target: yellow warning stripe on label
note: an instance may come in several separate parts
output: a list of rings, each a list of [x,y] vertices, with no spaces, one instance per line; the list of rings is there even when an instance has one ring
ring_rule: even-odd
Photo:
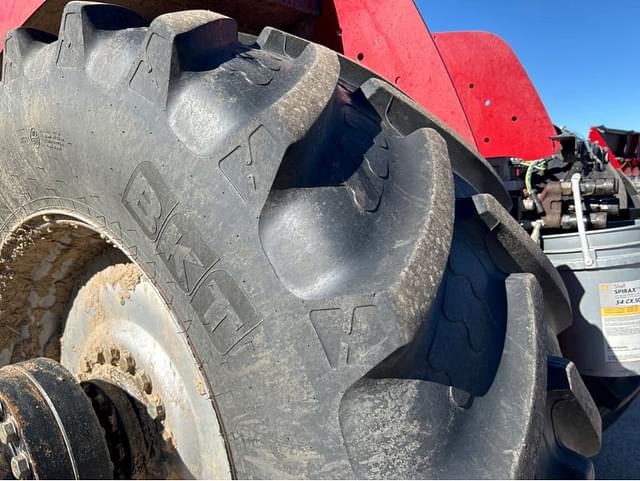
[[[601,308],[601,316],[605,317],[610,316],[630,315],[635,314],[640,314],[640,305],[630,305],[632,306],[605,307]]]

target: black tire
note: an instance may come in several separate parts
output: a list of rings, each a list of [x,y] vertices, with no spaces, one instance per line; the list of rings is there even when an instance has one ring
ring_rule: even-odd
[[[265,29],[252,45],[238,43],[235,21],[210,12],[194,11],[162,15],[148,27],[135,14],[115,6],[72,1],[65,9],[59,40],[25,28],[12,31],[6,40],[0,103],[0,211],[3,246],[13,227],[36,213],[54,210],[93,221],[142,268],[171,306],[201,361],[201,367],[211,385],[235,475],[241,478],[466,477],[584,476],[592,469],[584,456],[594,454],[599,444],[599,419],[571,364],[546,365],[549,352],[558,353],[554,337],[570,320],[570,306],[558,274],[507,213],[508,196],[486,164],[448,130],[401,93],[365,69],[327,49],[276,30]],[[4,276],[11,261],[3,251]]]

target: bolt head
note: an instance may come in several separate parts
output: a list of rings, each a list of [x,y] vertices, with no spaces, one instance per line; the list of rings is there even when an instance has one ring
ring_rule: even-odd
[[[118,419],[115,413],[111,413],[107,418],[107,419],[109,423],[107,427],[109,428],[111,433],[117,433],[119,424]],[[105,426],[105,430],[106,432],[106,428]]]
[[[120,443],[115,447],[116,460],[120,461],[124,460],[126,457],[126,450],[124,446]]]
[[[107,406],[107,401],[104,395],[100,393],[97,393],[93,398],[93,400],[98,408],[103,409]]]
[[[94,363],[92,360],[86,357],[83,357],[81,361],[81,368],[84,372],[88,373],[92,370]]]
[[[117,365],[120,358],[120,350],[114,344],[106,349],[105,350],[105,358],[106,362],[115,366]]]
[[[27,479],[31,472],[30,464],[28,459],[26,455],[22,453],[17,453],[11,460],[11,468],[13,476],[17,479]]]
[[[152,383],[151,379],[148,374],[144,371],[140,371],[136,377],[136,381],[138,388],[142,390],[145,394],[151,394],[152,390]]]
[[[147,411],[152,420],[156,421],[160,421],[164,420],[165,416],[165,412],[164,407],[158,399],[151,404],[147,407]]]
[[[0,442],[5,445],[11,443],[15,443],[18,439],[18,435],[17,430],[15,424],[11,421],[6,421],[1,423],[0,424]]]
[[[106,360],[105,355],[105,348],[101,346],[97,348],[96,353],[96,360],[98,364],[105,364]]]
[[[119,368],[124,372],[133,374],[135,371],[135,360],[130,353],[125,352],[121,354],[118,363]]]

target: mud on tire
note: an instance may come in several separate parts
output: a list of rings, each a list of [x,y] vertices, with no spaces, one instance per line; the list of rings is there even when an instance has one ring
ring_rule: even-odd
[[[554,338],[570,318],[570,308],[558,274],[507,214],[508,197],[488,165],[457,137],[400,92],[365,69],[323,47],[273,29],[265,29],[255,42],[239,42],[234,20],[204,10],[158,16],[149,26],[133,12],[115,6],[72,1],[65,9],[58,39],[25,28],[12,31],[6,39],[0,102],[0,212],[4,279],[12,275],[8,248],[13,227],[35,215],[52,212],[90,221],[144,270],[183,325],[182,331],[198,354],[224,433],[234,474],[240,478],[303,477],[498,477],[587,474],[600,437],[599,417],[591,415],[593,404],[567,362],[548,367],[547,354],[560,355]],[[578,433],[564,428],[561,419],[585,419]],[[7,311],[12,294],[4,283],[1,308]]]

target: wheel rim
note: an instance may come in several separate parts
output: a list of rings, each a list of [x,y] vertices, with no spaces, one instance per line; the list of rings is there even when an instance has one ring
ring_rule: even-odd
[[[122,411],[114,429],[124,429],[129,440],[130,455],[123,454],[121,443],[110,449],[117,474],[127,477],[231,478],[231,468],[214,405],[212,391],[200,369],[201,365],[168,304],[136,264],[126,257],[126,253],[87,221],[57,213],[47,213],[33,217],[17,226],[2,247],[3,268],[2,311],[12,313],[4,323],[23,319],[12,328],[14,339],[0,348],[0,361],[4,364],[42,355],[55,358],[59,341],[60,363],[79,379],[94,402],[94,409],[101,410],[96,398],[108,397],[111,410]],[[20,309],[17,301],[10,295],[19,285],[26,293],[26,304]],[[131,465],[125,468],[120,457]]]

